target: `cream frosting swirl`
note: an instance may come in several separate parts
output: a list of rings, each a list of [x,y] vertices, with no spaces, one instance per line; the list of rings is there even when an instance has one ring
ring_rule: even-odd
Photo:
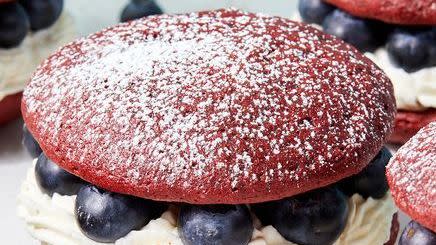
[[[36,182],[33,166],[28,172],[18,198],[18,214],[26,222],[28,229],[33,236],[44,244],[59,245],[96,245],[100,244],[88,238],[81,232],[74,215],[74,205],[76,196],[62,196],[55,193],[52,198],[41,192]],[[397,211],[389,193],[384,198],[375,200],[371,198],[365,199],[356,194],[349,198],[349,214],[345,229],[334,245],[352,245],[383,244],[389,240],[392,217]],[[121,245],[183,245],[177,230],[177,210],[174,206],[164,213],[160,218],[153,220],[140,230],[131,232],[126,236],[112,244]],[[255,229],[249,245],[297,245],[291,242],[286,241],[274,227],[270,226],[261,227],[260,222],[255,220]]]
[[[72,18],[69,14],[63,13],[53,26],[47,29],[35,32],[30,32],[19,46],[11,49],[0,49],[0,100],[9,95],[22,91],[25,85],[33,72],[40,63],[52,53],[60,47],[75,38],[76,32]]]
[[[381,68],[387,75],[393,84],[396,101],[398,109],[417,111],[421,111],[430,108],[436,108],[436,66],[424,68],[412,73],[407,72],[392,63],[385,48],[380,48],[373,52],[366,52],[365,55]],[[296,21],[302,21],[301,17],[298,12],[291,18]],[[322,26],[315,24],[311,24],[316,28],[322,30]]]

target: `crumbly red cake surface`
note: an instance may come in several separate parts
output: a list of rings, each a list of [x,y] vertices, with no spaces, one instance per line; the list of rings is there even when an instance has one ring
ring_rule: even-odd
[[[394,124],[394,130],[393,134],[389,137],[389,142],[397,144],[403,144],[405,143],[416,134],[419,130],[427,125],[431,122],[436,121],[436,109],[426,109],[428,110],[418,112],[414,111],[404,111],[402,110],[398,111]]]
[[[382,71],[352,47],[307,25],[296,23],[287,19],[246,13],[231,9],[174,16],[156,16],[118,25],[70,44],[52,56],[39,67],[24,93],[22,109],[26,123],[48,156],[67,170],[97,185],[110,190],[151,199],[195,203],[252,203],[282,198],[330,184],[360,171],[379,150],[391,132],[395,109],[392,84]]]
[[[0,125],[2,125],[10,121],[19,117],[20,115],[20,107],[22,95],[21,91],[20,93],[15,94],[6,96],[6,97],[1,100],[0,101]]]
[[[392,159],[387,167],[387,177],[393,197],[398,207],[419,223],[436,232],[436,139],[436,122],[433,122],[418,132],[419,133],[401,147]]]
[[[376,19],[389,23],[409,25],[436,25],[436,0],[325,0],[325,1],[335,5],[353,15],[365,18]]]

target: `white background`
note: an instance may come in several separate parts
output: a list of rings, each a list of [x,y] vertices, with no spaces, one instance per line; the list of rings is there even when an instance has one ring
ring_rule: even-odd
[[[0,244],[9,245],[15,245],[38,244],[27,233],[23,222],[16,217],[16,199],[20,186],[21,182],[24,178],[27,168],[29,168],[32,160],[22,147],[21,142],[21,133],[22,121],[18,120],[0,129]],[[159,2],[166,13],[181,13],[185,12],[233,6],[239,8],[251,11],[283,16],[290,17],[294,14],[295,8],[296,0],[160,0]],[[117,22],[122,6],[128,1],[124,0],[66,0],[66,7],[75,18],[80,34],[85,35]]]

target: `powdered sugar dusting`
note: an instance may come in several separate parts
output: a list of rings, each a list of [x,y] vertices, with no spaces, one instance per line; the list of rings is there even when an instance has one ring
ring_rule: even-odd
[[[350,47],[311,28],[282,18],[244,13],[236,10],[220,10],[186,15],[153,17],[119,25],[76,42],[62,49],[39,68],[24,94],[26,121],[50,157],[66,168],[85,178],[113,190],[156,199],[195,202],[237,202],[242,195],[247,201],[268,198],[268,194],[287,195],[313,188],[308,184],[313,176],[324,174],[332,177],[316,184],[333,181],[362,169],[391,131],[394,107],[391,84],[378,68]],[[229,200],[211,197],[217,193],[228,195]],[[103,178],[116,182],[117,186],[109,186]],[[196,198],[189,197],[186,192],[196,192]],[[92,173],[79,170],[92,167]],[[259,195],[259,189],[267,195]]]
[[[422,129],[410,140],[403,146],[398,151],[392,159],[387,167],[387,171],[394,198],[398,206],[410,215],[414,219],[416,219],[424,225],[436,231],[436,122],[432,122],[426,127]]]

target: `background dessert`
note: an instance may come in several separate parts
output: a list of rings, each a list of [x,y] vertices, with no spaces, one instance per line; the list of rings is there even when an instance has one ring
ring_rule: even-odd
[[[25,179],[26,172],[32,159],[21,145],[21,132],[22,126],[18,122],[8,125],[0,130],[0,167],[0,171],[4,174],[1,180],[0,191],[3,195],[0,204],[0,215],[8,222],[0,222],[0,230],[4,231],[3,239],[5,242],[23,244],[34,244],[34,239],[31,239],[24,227],[24,224],[17,218],[15,213],[16,203],[16,194],[19,190],[21,182]],[[76,23],[77,29],[80,35],[86,35],[118,22],[122,10],[129,1],[119,0],[111,0],[111,4],[107,4],[107,0],[95,0],[91,1],[83,0],[65,0],[66,9],[73,17]],[[234,6],[239,8],[256,12],[264,12],[273,15],[292,17],[296,6],[297,1],[289,0],[275,0],[272,4],[270,1],[258,0],[252,0],[248,1],[244,0],[229,1],[223,0],[215,1],[193,0],[185,0],[181,5],[179,0],[157,1],[164,11],[168,13],[177,13]],[[403,226],[407,219],[404,215],[400,214],[399,216]],[[97,9],[100,11],[93,11]]]
[[[363,52],[384,70],[393,81],[397,105],[399,111],[396,121],[395,131],[390,140],[394,143],[403,143],[429,122],[436,120],[436,12],[433,1],[377,1],[367,0],[358,2],[343,0],[299,0],[299,14],[296,18],[316,25],[326,32],[337,36],[350,43]]]
[[[75,28],[72,19],[67,13],[63,12],[63,0],[44,1],[40,0],[28,1],[3,1],[0,2],[0,124],[4,123],[19,116],[19,104],[17,99],[21,96],[21,92],[32,73],[40,63],[59,47],[72,40],[75,36]]]

